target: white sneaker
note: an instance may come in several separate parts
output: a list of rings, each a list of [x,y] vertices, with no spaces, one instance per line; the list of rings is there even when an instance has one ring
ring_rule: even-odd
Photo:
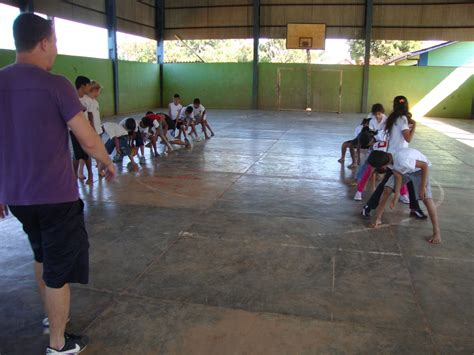
[[[359,201],[363,200],[362,199],[362,192],[356,191],[355,195],[354,196],[354,200]]]
[[[408,195],[401,195],[399,199],[399,201],[405,204],[409,204],[410,203],[410,199],[409,199]]]

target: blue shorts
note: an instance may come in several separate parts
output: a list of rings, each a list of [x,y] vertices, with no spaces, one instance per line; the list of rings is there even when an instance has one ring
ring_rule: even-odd
[[[130,155],[131,151],[130,147],[128,143],[128,136],[129,135],[125,136],[118,137],[119,141],[120,151],[121,149],[122,156]],[[114,139],[110,139],[105,143],[105,147],[109,155],[114,151],[115,147]]]

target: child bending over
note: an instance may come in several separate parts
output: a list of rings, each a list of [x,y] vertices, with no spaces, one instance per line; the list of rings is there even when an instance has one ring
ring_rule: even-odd
[[[131,164],[132,170],[138,170],[138,165],[135,163],[130,145],[129,146],[128,132],[120,125],[114,122],[107,122],[103,124],[103,126],[105,132],[109,137],[108,141],[104,144],[108,154],[112,154],[115,149],[116,153],[113,159],[114,162],[121,162],[124,156],[128,156],[130,160]]]
[[[201,103],[199,98],[195,98],[192,105],[193,109],[193,114],[195,122],[196,125],[201,124],[202,128],[203,133],[204,131],[205,139],[210,139],[210,137],[207,132],[207,128],[210,132],[212,138],[214,135],[214,133],[208,122],[207,117],[206,109],[205,108]]]
[[[415,193],[418,200],[422,200],[426,207],[433,226],[433,235],[428,241],[433,244],[437,244],[441,242],[441,237],[436,207],[432,199],[431,186],[429,178],[429,167],[431,164],[425,155],[413,148],[402,148],[393,154],[380,151],[376,151],[372,152],[368,159],[370,165],[377,169],[393,165],[393,174],[389,179],[385,185],[381,200],[377,209],[374,223],[371,225],[375,228],[379,228],[382,223],[382,216],[390,195],[394,192],[394,196],[390,204],[390,208],[394,209],[399,198],[401,186],[411,181],[415,189]]]
[[[356,168],[360,162],[359,154],[356,155],[356,149],[359,148],[360,150],[359,143],[359,136],[365,128],[365,131],[369,130],[369,124],[370,120],[368,118],[364,118],[359,126],[357,126],[354,133],[355,137],[354,139],[344,142],[341,147],[341,158],[337,161],[343,164],[345,160],[346,151],[349,149],[352,161],[351,165],[347,166],[350,168]]]

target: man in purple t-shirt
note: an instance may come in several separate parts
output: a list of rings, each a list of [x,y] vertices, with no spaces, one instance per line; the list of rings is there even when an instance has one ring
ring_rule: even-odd
[[[13,27],[17,55],[16,63],[0,70],[0,141],[4,149],[0,149],[0,219],[7,212],[6,204],[22,224],[33,249],[35,272],[43,302],[47,313],[50,331],[50,343],[46,354],[80,353],[88,343],[84,338],[65,333],[65,327],[69,316],[70,300],[69,283],[88,283],[88,236],[84,226],[83,203],[79,198],[77,183],[72,168],[68,144],[68,127],[70,128],[85,151],[100,162],[109,179],[115,175],[115,168],[99,137],[83,116],[83,108],[72,85],[63,77],[49,73],[57,56],[56,38],[52,22],[30,13],[18,15]]]

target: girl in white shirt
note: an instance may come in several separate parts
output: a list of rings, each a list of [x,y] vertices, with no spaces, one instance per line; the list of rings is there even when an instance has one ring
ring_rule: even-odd
[[[400,149],[408,147],[408,143],[412,141],[416,128],[416,122],[411,118],[412,116],[409,110],[408,99],[404,96],[395,96],[393,103],[393,112],[390,114],[385,123],[385,131],[388,143],[387,152],[394,154]],[[382,181],[377,187],[365,206],[363,207],[362,214],[365,217],[370,217],[370,212],[377,207],[385,185],[392,174],[392,170],[388,169]],[[416,196],[412,182],[407,184],[409,194],[410,216],[425,220],[427,217],[421,209]]]

